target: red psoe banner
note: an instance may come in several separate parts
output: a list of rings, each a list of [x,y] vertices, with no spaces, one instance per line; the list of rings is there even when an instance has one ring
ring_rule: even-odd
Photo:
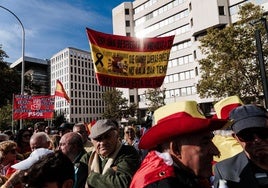
[[[136,38],[102,33],[88,28],[86,28],[91,50],[91,54],[97,79],[99,85],[114,87],[129,88],[156,88],[161,86],[164,80],[166,74],[169,57],[174,38],[173,36],[154,38],[146,38],[140,39]]]
[[[38,119],[42,118],[46,119],[50,119],[53,117],[54,107],[55,97],[53,96],[39,96],[19,95],[15,95],[14,97],[13,110],[13,118],[14,120],[23,119]]]

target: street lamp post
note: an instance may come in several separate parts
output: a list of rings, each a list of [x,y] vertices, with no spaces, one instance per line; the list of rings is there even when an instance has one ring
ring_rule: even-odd
[[[13,15],[18,21],[22,28],[22,61],[21,76],[21,95],[24,95],[24,79],[25,65],[24,61],[25,51],[25,32],[24,27],[22,23],[15,13],[14,13],[10,10],[0,5],[0,9],[1,8],[7,11]],[[20,128],[23,128],[22,121],[21,119],[20,122]]]
[[[261,39],[260,30],[257,29],[255,32],[256,44],[258,54],[258,58],[260,69],[261,76],[262,80],[263,88],[264,98],[265,104],[265,108],[268,109],[268,90],[267,79],[265,65],[264,61],[264,57],[263,52]]]

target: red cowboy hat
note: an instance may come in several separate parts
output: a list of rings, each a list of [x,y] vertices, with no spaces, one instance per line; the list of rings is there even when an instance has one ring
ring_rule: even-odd
[[[219,129],[223,127],[227,122],[227,120],[217,119],[212,119],[214,118],[209,119],[205,118],[201,111],[198,107],[197,101],[185,101],[183,102],[178,102],[166,105],[157,109],[154,113],[154,119],[153,126],[141,137],[139,145],[139,149],[151,149],[167,141],[171,138],[182,135],[186,134],[199,132],[204,131],[211,131]]]

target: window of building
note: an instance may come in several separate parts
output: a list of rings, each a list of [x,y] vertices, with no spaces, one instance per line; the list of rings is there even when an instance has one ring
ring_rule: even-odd
[[[186,93],[187,95],[191,95],[192,93],[192,88],[191,87],[187,87],[186,89]]]
[[[176,96],[174,94],[174,90],[170,90],[170,96],[172,97]]]
[[[198,69],[199,68],[195,67],[195,73],[197,77],[198,75]]]
[[[191,70],[190,73],[190,78],[195,78],[195,74],[194,70]]]
[[[219,15],[225,15],[224,10],[224,6],[220,6],[218,7],[219,13]]]
[[[164,92],[166,93],[165,94],[166,98],[170,98],[170,91],[168,90]]]
[[[185,73],[185,79],[190,79],[190,73],[191,72],[187,71]]]
[[[130,95],[130,102],[133,103],[134,101],[134,95]]]
[[[179,74],[179,79],[181,80],[185,80],[185,76],[184,72],[180,73]]]
[[[195,49],[193,52],[193,56],[195,60],[197,58],[196,51]]]
[[[181,96],[186,96],[187,95],[186,90],[186,88],[181,88]]]
[[[180,81],[179,80],[179,76],[180,75],[176,74],[174,76],[174,82]]]
[[[174,82],[173,75],[169,75],[169,82]]]
[[[130,36],[130,33],[128,32],[127,31],[126,36]]]
[[[126,22],[126,27],[129,27],[130,25],[130,21],[128,19]]]
[[[129,9],[125,9],[125,15],[129,15]]]
[[[192,86],[192,94],[196,94],[196,87]]]
[[[175,96],[180,96],[180,89],[175,89],[174,92]]]

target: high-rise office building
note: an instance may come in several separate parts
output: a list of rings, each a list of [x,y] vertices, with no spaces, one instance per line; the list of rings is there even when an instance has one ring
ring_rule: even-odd
[[[50,87],[49,82],[50,78],[49,69],[49,60],[47,60],[31,57],[25,56],[24,58],[25,70],[24,74],[26,79],[25,80],[24,89],[24,93],[28,95],[48,95],[50,92]],[[20,58],[14,62],[10,65],[10,68],[13,68],[17,70],[21,73],[21,68],[22,58]]]
[[[62,83],[68,95],[71,99],[70,103],[67,102],[65,98],[55,97],[55,110],[59,114],[64,114],[67,121],[75,123],[80,122],[90,122],[94,120],[100,119],[104,111],[104,103],[102,99],[102,94],[110,89],[109,87],[99,86],[96,79],[92,61],[90,53],[86,51],[81,50],[74,48],[69,47],[60,51],[54,55],[50,58],[51,72],[51,95],[54,95],[55,92],[56,80],[60,80]]]
[[[199,44],[199,38],[206,34],[206,29],[213,27],[221,28],[229,24],[237,21],[237,13],[240,7],[243,3],[250,2],[261,5],[268,11],[268,0],[253,0],[249,1],[239,0],[154,0],[134,0],[136,1],[123,3],[113,9],[113,33],[118,35],[138,37],[158,37],[175,35],[173,46],[170,55],[167,72],[164,82],[161,88],[165,89],[166,103],[184,100],[195,100],[200,103],[205,111],[209,112],[213,101],[218,100],[213,98],[200,98],[197,93],[196,88],[200,75],[198,60],[204,57],[198,48]],[[145,94],[144,96],[145,89],[122,89],[129,101],[137,103],[140,109],[146,109]]]

